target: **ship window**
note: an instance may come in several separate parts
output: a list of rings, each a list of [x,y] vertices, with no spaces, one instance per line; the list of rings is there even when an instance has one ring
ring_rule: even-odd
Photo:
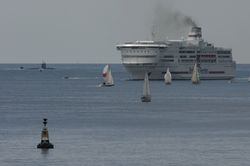
[[[172,72],[172,74],[188,74],[190,73],[185,71],[182,71],[178,72]]]
[[[219,60],[219,63],[231,63],[233,61],[231,60]]]
[[[217,56],[220,58],[230,58],[230,56]]]
[[[179,53],[189,53],[187,54],[195,53],[195,51],[179,51]]]
[[[142,64],[142,66],[153,66],[155,64],[151,63],[146,63],[148,64]]]
[[[196,56],[188,56],[191,58],[196,58]]]
[[[199,55],[200,57],[207,58],[215,58],[217,56],[215,55],[207,54],[209,55]]]
[[[162,62],[174,62],[174,60],[172,59],[161,59]]]
[[[217,51],[218,54],[231,54],[231,51]]]
[[[184,59],[186,60],[181,60],[181,62],[190,63],[195,61],[192,59]]]
[[[163,57],[165,58],[174,58],[174,56],[168,55],[166,56]]]
[[[226,72],[222,71],[211,71],[208,73],[213,74],[224,74]]]
[[[180,58],[187,58],[187,56],[180,56]]]
[[[201,60],[198,62],[205,63],[215,63],[217,61],[215,60]]]

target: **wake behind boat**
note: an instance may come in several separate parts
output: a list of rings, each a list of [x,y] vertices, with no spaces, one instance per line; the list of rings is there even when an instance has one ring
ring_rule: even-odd
[[[149,82],[148,73],[145,73],[144,83],[143,88],[143,96],[141,97],[141,101],[144,102],[151,102],[151,98],[149,86]]]
[[[102,87],[103,86],[107,87],[114,86],[114,81],[112,76],[111,69],[109,65],[105,65],[105,66],[102,73],[103,79]]]

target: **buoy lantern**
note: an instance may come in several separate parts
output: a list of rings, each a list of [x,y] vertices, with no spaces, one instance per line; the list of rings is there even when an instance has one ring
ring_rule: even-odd
[[[54,147],[54,145],[49,142],[49,137],[48,128],[46,127],[47,123],[47,119],[45,118],[43,122],[44,126],[41,133],[41,144],[40,142],[37,146],[37,148],[44,149],[53,149]]]

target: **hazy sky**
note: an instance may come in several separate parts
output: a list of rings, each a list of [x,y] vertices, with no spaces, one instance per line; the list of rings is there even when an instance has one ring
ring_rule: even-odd
[[[120,53],[115,48],[116,43],[122,43],[127,41],[144,40],[151,39],[151,32],[152,28],[159,4],[164,8],[178,11],[193,18],[197,24],[203,28],[203,36],[207,41],[212,42],[217,46],[228,47],[233,49],[233,56],[237,63],[250,63],[250,12],[249,8],[250,4],[249,0],[166,0],[134,0],[0,0],[0,63],[39,63],[43,60],[49,63],[121,63]]]

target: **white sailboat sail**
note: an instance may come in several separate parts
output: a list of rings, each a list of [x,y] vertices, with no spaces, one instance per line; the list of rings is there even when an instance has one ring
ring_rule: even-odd
[[[199,84],[200,83],[199,72],[197,67],[197,63],[195,63],[192,74],[192,78],[191,79],[193,84]]]
[[[171,74],[169,70],[169,69],[168,67],[166,74],[164,75],[164,79],[166,84],[171,84],[172,80],[172,78]]]
[[[142,102],[150,102],[151,100],[150,91],[149,84],[148,73],[145,73],[144,83],[143,88],[143,96],[141,98]]]
[[[105,67],[104,67],[102,75],[103,75],[103,85],[106,86],[113,86],[114,85],[114,81],[112,76],[111,69],[109,65],[105,65]]]

